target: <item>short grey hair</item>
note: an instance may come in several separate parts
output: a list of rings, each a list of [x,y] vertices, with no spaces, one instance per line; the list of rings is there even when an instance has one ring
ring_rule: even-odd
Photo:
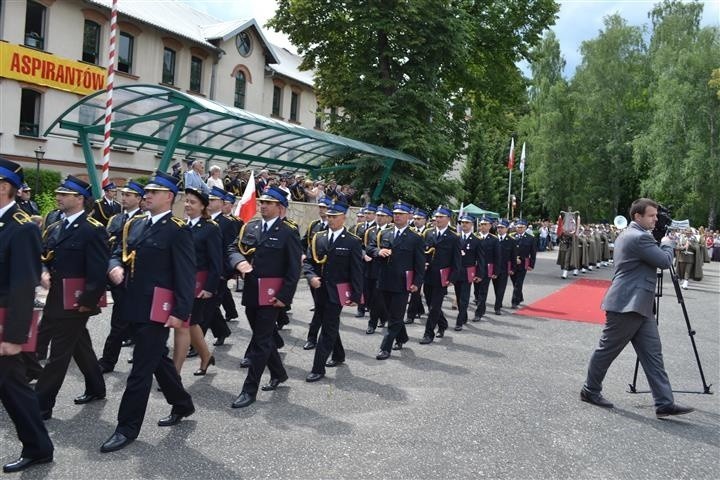
[[[222,171],[221,167],[217,166],[218,165],[214,165],[209,168],[209,172],[212,173],[216,172],[220,172]]]

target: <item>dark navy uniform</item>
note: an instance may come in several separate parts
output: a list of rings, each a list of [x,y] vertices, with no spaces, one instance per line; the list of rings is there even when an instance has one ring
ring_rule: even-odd
[[[419,290],[410,294],[410,298],[407,310],[407,316],[405,322],[407,324],[413,323],[416,318],[418,318],[425,313],[422,297],[422,292],[419,288]],[[422,237],[427,229],[427,225],[423,225],[422,227],[416,226],[414,224],[409,226]],[[422,217],[426,218],[427,213],[417,208],[414,213],[414,217]]]
[[[0,213],[0,308],[5,309],[5,321],[2,332],[2,341],[17,344],[24,344],[28,339],[36,286],[40,280],[41,262],[41,242],[39,230],[26,214],[15,205],[10,206],[4,213]],[[52,457],[54,449],[40,415],[37,397],[32,389],[26,382],[25,366],[21,354],[9,356],[0,356],[0,399],[15,427],[19,438],[23,445],[21,457],[35,459]],[[0,180],[9,181],[8,177],[13,173],[19,182],[10,181],[13,185],[22,181],[20,167],[12,162],[0,160]],[[4,173],[3,169],[11,169]],[[7,444],[3,450],[7,452]]]
[[[271,378],[283,381],[288,377],[278,353],[275,338],[276,324],[281,308],[259,305],[259,278],[283,278],[282,288],[273,296],[286,305],[291,304],[300,276],[302,251],[300,239],[296,227],[280,218],[276,218],[267,232],[263,232],[263,220],[254,220],[243,226],[237,244],[230,249],[229,261],[234,267],[246,260],[253,266],[253,271],[245,275],[242,302],[246,309],[246,314],[252,330],[252,337],[246,356],[250,364],[248,374],[241,391],[253,398],[256,396],[260,380],[266,366],[270,369]]]
[[[527,271],[534,268],[536,258],[537,248],[536,240],[534,236],[527,233],[515,235],[514,239],[516,243],[516,252],[514,266],[515,272],[511,279],[513,284],[512,304],[512,308],[517,308],[518,305],[524,301],[523,293],[522,289]]]
[[[365,299],[366,303],[369,307],[370,314],[366,334],[372,334],[378,326],[378,322],[383,327],[387,321],[388,317],[387,307],[383,295],[377,295],[377,281],[380,271],[380,262],[378,256],[379,248],[378,240],[381,233],[387,229],[393,227],[392,223],[388,223],[383,226],[376,224],[366,231],[366,254],[373,259],[365,265],[366,288],[368,288],[370,293]],[[391,211],[387,213],[391,216]]]
[[[486,263],[482,249],[480,239],[472,232],[466,235],[462,232],[458,234],[458,238],[461,254],[461,269],[454,284],[456,297],[458,302],[458,313],[455,330],[460,330],[465,323],[467,323],[468,315],[467,311],[469,304],[471,290],[471,286],[477,284],[473,280],[468,278],[467,269],[474,266],[476,272],[474,277],[480,279],[487,278],[486,270]]]
[[[82,212],[70,222],[68,218],[49,227],[45,237],[44,253],[45,265],[51,276],[50,285],[37,342],[46,345],[52,343],[49,359],[42,371],[35,387],[42,412],[49,419],[57,396],[63,382],[72,357],[85,378],[85,395],[101,398],[105,396],[105,385],[86,325],[90,316],[100,313],[98,305],[101,296],[106,294],[106,273],[109,254],[107,233],[102,224]],[[83,278],[85,282],[84,290],[77,299],[77,306],[89,308],[89,312],[80,312],[76,309],[65,310],[64,305],[64,292],[63,279]],[[78,181],[72,181],[76,185],[83,185]],[[62,191],[66,187],[62,186],[57,191]]]
[[[359,223],[351,230],[354,235],[358,237],[361,241],[361,245],[363,250],[363,256],[365,255],[365,251],[366,245],[364,240],[365,236],[365,232],[373,225],[376,223],[372,222],[363,222]],[[358,304],[356,317],[361,318],[363,317],[367,309],[365,303],[361,303],[363,304]],[[366,300],[368,295],[365,291],[366,287],[365,282],[365,277],[364,273],[367,266],[366,262],[363,259],[362,263],[363,271],[363,300]]]
[[[497,272],[497,277],[493,280],[493,284],[495,295],[495,299],[494,310],[497,315],[501,314],[501,310],[507,283],[508,277],[514,274],[514,268],[513,261],[517,256],[517,246],[513,238],[506,234],[504,235],[498,235],[499,249],[499,268]]]
[[[313,313],[309,327],[305,348],[308,349],[314,348],[316,344],[321,323],[320,319],[316,312],[317,308],[314,289],[311,289],[311,293],[313,300]],[[311,222],[302,239],[302,250],[306,252],[312,239],[316,233],[327,230],[327,220],[316,219]]]
[[[206,331],[219,304],[218,292],[222,274],[224,245],[220,228],[213,220],[199,218],[191,229],[196,259],[195,266],[196,272],[207,272],[207,279],[201,289],[213,294],[213,297],[206,299],[194,298],[191,324],[200,326]],[[229,331],[226,324],[223,320],[220,325]]]
[[[220,213],[212,219],[218,224],[220,230],[223,249],[223,259],[221,277],[219,284],[217,298],[213,301],[216,307],[212,317],[205,330],[209,327],[212,331],[218,342],[223,341],[226,337],[230,335],[230,331],[225,322],[239,317],[233,297],[227,285],[227,280],[234,274],[227,263],[227,249],[236,241],[242,221],[228,215],[224,215]],[[221,304],[225,312],[225,316],[223,316],[220,310]]]
[[[450,268],[448,279],[452,283],[461,273],[460,247],[457,234],[448,226],[442,234],[438,235],[438,229],[427,230],[424,236],[427,268],[425,275],[424,293],[429,310],[425,328],[424,339],[428,338],[432,340],[435,336],[435,327],[438,327],[438,337],[442,336],[449,325],[442,311],[442,304],[447,291],[447,285],[442,285],[440,269]]]
[[[352,292],[351,301],[359,305],[362,292],[362,248],[360,239],[343,228],[340,232],[325,231],[317,233],[313,238],[305,258],[303,272],[308,281],[314,277],[321,277],[321,286],[315,290],[316,306],[316,315],[320,318],[321,331],[314,358],[312,373],[325,375],[325,364],[332,351],[332,360],[338,363],[345,362],[345,354],[339,332],[340,314],[347,299],[338,297],[337,285],[341,283],[350,283]],[[335,240],[331,243],[329,238],[332,232]]]
[[[492,277],[496,276],[500,270],[500,245],[497,237],[489,232],[486,236],[479,232],[480,247],[482,251],[485,262],[485,268],[486,274],[479,283],[475,284],[475,297],[477,306],[475,314],[474,321],[479,321],[481,317],[485,315],[487,298],[488,292]]]
[[[90,216],[105,226],[107,225],[111,217],[121,212],[121,205],[116,201],[109,202],[104,196],[103,198],[96,200],[93,206]]]

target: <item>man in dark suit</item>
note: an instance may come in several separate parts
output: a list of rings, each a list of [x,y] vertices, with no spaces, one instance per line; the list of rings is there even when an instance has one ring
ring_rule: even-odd
[[[18,207],[22,210],[28,215],[31,216],[40,214],[40,210],[36,202],[31,199],[31,193],[32,189],[25,183],[23,183],[19,191],[16,200]]]
[[[288,201],[284,191],[270,186],[260,198],[261,219],[251,221],[243,227],[237,244],[231,248],[229,259],[231,265],[245,277],[242,302],[246,309],[246,314],[252,330],[252,336],[246,356],[249,361],[249,370],[241,392],[232,404],[232,408],[244,408],[255,402],[261,377],[267,365],[271,375],[269,384],[262,388],[266,391],[273,390],[288,377],[277,350],[275,337],[277,318],[283,308],[291,303],[300,277],[302,252],[300,239],[295,226],[284,220]],[[281,284],[278,290],[265,285],[279,280]]]
[[[480,222],[479,231],[477,236],[480,240],[480,245],[485,261],[485,267],[486,275],[482,278],[481,282],[475,284],[475,296],[477,307],[473,321],[478,323],[485,314],[487,298],[490,282],[498,278],[498,273],[500,270],[500,245],[497,237],[490,232],[491,224],[489,218],[483,217]]]
[[[404,324],[412,324],[416,318],[418,318],[426,312],[423,304],[421,288],[411,293],[409,303],[407,309],[407,316]],[[418,208],[413,211],[412,224],[410,227],[422,237],[427,228],[427,212]]]
[[[441,339],[448,326],[447,322],[442,311],[442,305],[449,283],[453,282],[461,273],[460,247],[457,234],[448,226],[452,213],[450,209],[440,205],[434,214],[436,227],[428,231],[424,234],[427,269],[425,275],[424,292],[429,309],[424,335],[419,344],[430,344],[436,336]],[[436,325],[438,329],[437,335],[435,331]]]
[[[455,331],[461,331],[464,324],[467,323],[468,315],[467,311],[469,306],[471,286],[477,284],[488,275],[485,274],[486,263],[483,252],[481,248],[481,240],[474,234],[473,229],[474,218],[467,214],[462,213],[459,218],[459,227],[458,237],[460,249],[461,261],[461,270],[457,276],[454,284],[456,297],[458,304],[458,315],[456,321]]]
[[[123,341],[130,337],[128,320],[121,315],[122,304],[125,291],[125,285],[112,285],[111,290],[113,298],[113,305],[111,317],[111,329],[105,342],[102,357],[98,360],[103,373],[112,372],[117,362]],[[140,208],[140,202],[144,194],[144,188],[136,182],[130,181],[121,190],[121,203],[123,207],[123,212],[111,217],[106,228],[109,236],[110,252],[114,251],[118,245],[122,245],[124,233],[124,228],[128,221],[138,215],[144,215]]]
[[[419,291],[423,283],[425,270],[424,245],[422,237],[408,225],[412,211],[412,207],[404,202],[399,201],[392,206],[394,228],[385,229],[380,235],[377,254],[379,267],[378,280],[378,295],[383,296],[383,303],[387,309],[387,317],[388,325],[379,350],[376,357],[379,361],[389,359],[391,350],[401,350],[404,343],[409,340],[403,320],[408,301],[408,294]]]
[[[496,226],[498,235],[499,253],[498,268],[496,276],[493,280],[493,285],[495,294],[494,315],[502,315],[501,311],[508,278],[514,274],[513,259],[517,258],[517,246],[513,238],[508,235],[508,231],[509,221],[501,219]]]
[[[366,256],[372,260],[366,263],[366,269],[365,274],[369,283],[371,293],[370,299],[366,298],[366,304],[369,305],[370,313],[366,334],[373,334],[377,328],[379,323],[382,328],[387,320],[387,308],[383,296],[379,295],[375,295],[380,268],[378,239],[380,235],[384,230],[392,228],[392,210],[384,205],[380,205],[377,209],[376,214],[376,224],[365,232],[365,236],[367,239]]]
[[[90,216],[99,222],[104,226],[106,226],[112,216],[121,212],[121,205],[115,200],[117,191],[117,187],[112,181],[103,188],[104,194],[102,198],[95,201]]]
[[[23,447],[19,459],[4,465],[3,472],[8,473],[21,471],[35,464],[52,462],[54,448],[42,419],[36,395],[26,381],[25,367],[20,353],[29,338],[36,285],[40,282],[41,265],[40,258],[42,250],[39,229],[17,205],[14,199],[23,182],[23,171],[19,164],[0,158],[0,310],[4,323],[0,332],[0,399],[14,425]]]
[[[159,420],[158,426],[173,426],[195,411],[191,396],[186,392],[174,364],[168,356],[167,339],[171,328],[183,328],[191,313],[194,299],[195,269],[195,254],[191,231],[184,221],[172,215],[172,204],[178,192],[179,179],[163,172],[157,171],[145,187],[144,204],[148,215],[131,219],[123,243],[116,248],[109,262],[108,277],[117,286],[125,281],[127,298],[133,300],[123,302],[122,314],[130,324],[134,341],[133,364],[118,412],[118,423],[114,433],[102,444],[100,451],[105,453],[122,449],[137,438],[142,426],[152,385],[152,377],[156,378],[166,400],[172,407],[170,415]],[[172,298],[162,299],[162,292],[169,292]],[[166,312],[164,316],[159,315],[162,310]]]
[[[374,287],[374,283],[368,275],[372,258],[367,255],[367,250],[369,234],[368,231],[376,225],[376,218],[377,206],[369,203],[362,209],[365,215],[365,219],[364,223],[358,226],[355,233],[361,239],[363,248],[363,304],[358,306],[358,311],[355,316],[358,318],[363,318],[365,314],[369,309],[373,297]]]
[[[673,260],[673,241],[667,237],[663,237],[659,247],[651,233],[657,222],[658,203],[646,198],[641,198],[632,203],[629,213],[632,220],[626,230],[622,232],[615,242],[614,258],[615,270],[611,285],[602,301],[602,307],[606,312],[606,322],[597,348],[591,356],[586,379],[580,394],[581,400],[601,407],[612,408],[613,404],[604,398],[601,393],[603,380],[609,367],[630,341],[643,367],[653,396],[658,418],[689,413],[695,410],[675,403],[670,383],[663,363],[662,348],[656,321],[653,317],[653,310],[658,269],[669,269]]]
[[[340,316],[343,306],[359,304],[362,293],[362,248],[360,239],[346,230],[344,224],[348,207],[345,203],[334,202],[328,209],[328,230],[316,233],[312,240],[304,261],[303,272],[310,286],[315,291],[316,313],[321,323],[321,331],[312,369],[305,379],[309,382],[316,382],[325,376],[325,367],[335,367],[345,361],[345,354],[339,332]],[[347,284],[350,298],[339,298],[338,284]],[[332,360],[327,360],[332,351]]]
[[[70,360],[74,358],[85,379],[85,392],[74,400],[77,405],[105,398],[105,385],[86,325],[90,317],[100,312],[98,305],[101,296],[106,294],[106,280],[105,273],[109,256],[107,232],[101,223],[87,216],[83,208],[85,199],[91,197],[91,189],[89,184],[73,176],[68,176],[55,191],[58,205],[66,219],[51,225],[45,235],[44,254],[44,267],[40,282],[49,290],[38,338],[39,343],[46,345],[52,343],[49,359],[42,371],[35,388],[44,420],[51,418],[56,398],[66,375]],[[65,284],[73,279],[84,279],[82,290],[75,293],[76,303],[68,308],[67,298],[73,294]]]
[[[329,197],[324,197],[318,200],[318,210],[319,218],[313,220],[308,227],[305,234],[302,239],[302,246],[303,252],[306,252],[312,239],[316,233],[327,230],[328,226],[327,217],[327,211],[332,202]],[[313,299],[313,313],[309,327],[306,343],[304,344],[303,349],[308,350],[314,349],[317,344],[317,340],[320,327],[320,320],[316,312],[317,309],[314,289],[310,291]]]
[[[516,309],[520,303],[524,302],[523,292],[522,290],[526,273],[533,270],[535,264],[537,249],[535,237],[526,233],[527,227],[527,222],[523,219],[519,219],[516,223],[516,233],[514,237],[516,244],[516,254],[514,264],[514,273],[512,277],[513,291],[511,302],[511,308]]]

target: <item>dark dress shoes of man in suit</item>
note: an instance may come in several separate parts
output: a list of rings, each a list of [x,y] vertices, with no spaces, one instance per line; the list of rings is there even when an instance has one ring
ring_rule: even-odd
[[[329,359],[325,364],[326,367],[330,367],[331,368],[336,367],[344,363],[344,361],[340,360]]]
[[[256,401],[256,397],[246,392],[242,392],[231,405],[232,408],[244,408],[250,405]]]
[[[376,356],[377,361],[378,360],[385,360],[389,358],[391,356],[389,351],[381,350],[381,352],[380,350]]]
[[[263,391],[272,391],[276,390],[278,386],[286,381],[287,381],[288,377],[287,376],[282,379],[276,378],[271,378],[268,384],[265,385],[261,387],[262,392]]]
[[[37,464],[49,463],[53,461],[53,457],[51,454],[50,456],[38,458],[21,457],[14,461],[4,465],[3,470],[4,473],[10,473],[19,472]]]
[[[311,382],[316,382],[322,379],[326,375],[318,373],[314,373],[310,372],[306,377],[306,382],[313,383]]]
[[[251,364],[250,359],[246,357],[241,360],[240,365],[241,368],[249,368]]]
[[[107,453],[117,451],[125,447],[135,440],[127,437],[121,433],[115,432],[112,436],[101,445],[100,450],[103,453]]]
[[[583,388],[580,393],[580,397],[581,401],[589,403],[600,407],[607,408],[613,408],[614,405],[609,401],[604,398],[601,394],[594,394],[590,392]]]
[[[188,412],[184,413],[177,413],[173,412],[158,421],[158,426],[165,427],[169,426],[173,426],[179,423],[184,418],[191,416],[195,412],[194,408]]]
[[[303,349],[306,350],[311,350],[316,348],[316,342],[314,342],[309,340],[303,345]]]
[[[105,399],[106,395],[104,392],[99,394],[95,394],[85,393],[75,398],[74,401],[75,404],[80,405],[86,404],[96,400],[101,400]]]
[[[672,416],[681,415],[693,412],[695,409],[691,407],[687,407],[676,403],[671,404],[673,405],[668,406],[660,407],[656,409],[656,418],[662,418]]]

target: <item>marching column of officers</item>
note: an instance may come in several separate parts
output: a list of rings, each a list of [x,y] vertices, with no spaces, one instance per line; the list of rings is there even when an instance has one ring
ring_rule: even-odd
[[[43,422],[50,417],[72,357],[85,378],[85,391],[74,400],[79,405],[106,398],[103,374],[114,370],[123,342],[134,344],[132,366],[120,404],[115,431],[99,448],[103,453],[120,450],[136,439],[143,423],[154,376],[171,410],[157,425],[164,427],[175,425],[196,411],[191,397],[182,384],[180,371],[191,344],[202,360],[196,375],[204,375],[215,361],[204,340],[209,328],[220,346],[230,333],[219,307],[224,305],[227,319],[238,316],[226,280],[237,273],[244,279],[242,303],[253,334],[241,365],[249,370],[232,408],[244,408],[255,402],[258,390],[272,391],[289,378],[277,350],[284,344],[278,330],[284,324],[301,275],[307,279],[315,305],[305,350],[316,349],[307,382],[318,382],[329,369],[346,361],[339,328],[342,307],[357,306],[356,318],[369,313],[368,335],[387,325],[376,358],[383,361],[409,341],[407,327],[423,314],[422,290],[428,311],[422,345],[443,337],[449,324],[441,307],[450,284],[454,285],[458,309],[454,330],[461,331],[468,318],[478,322],[484,314],[490,282],[495,291],[494,313],[500,315],[508,277],[513,284],[512,309],[521,304],[524,275],[535,266],[535,241],[520,228],[515,236],[507,235],[507,221],[499,222],[496,235],[490,233],[490,220],[481,218],[479,233],[473,231],[474,218],[461,213],[458,230],[450,226],[451,210],[441,205],[433,214],[434,226],[428,229],[426,213],[400,200],[391,207],[366,205],[352,230],[345,227],[348,205],[324,200],[318,204],[319,216],[301,238],[297,225],[286,217],[288,201],[284,191],[270,186],[260,197],[260,218],[244,224],[228,214],[236,198],[216,186],[208,193],[186,188],[185,220],[172,216],[172,204],[179,191],[179,179],[158,170],[145,187],[131,181],[123,188],[120,205],[114,199],[114,185],[107,186],[104,198],[95,202],[91,215],[85,215],[84,202],[91,197],[90,184],[69,175],[55,192],[59,210],[43,235],[13,200],[24,182],[21,166],[0,158],[0,319],[4,319],[0,352],[0,396],[24,446],[19,459],[4,466],[6,473],[53,460],[53,447]],[[103,307],[107,280],[114,300],[110,329],[99,361],[93,350],[86,322]],[[41,284],[50,290],[37,336],[31,339],[35,285]],[[173,359],[168,356],[169,327],[174,329]],[[259,387],[265,368],[271,373],[269,383]],[[49,348],[50,355],[43,369],[36,359],[44,357]],[[471,294],[477,306],[473,315],[468,314]],[[27,382],[28,377],[38,377],[34,392]]]

